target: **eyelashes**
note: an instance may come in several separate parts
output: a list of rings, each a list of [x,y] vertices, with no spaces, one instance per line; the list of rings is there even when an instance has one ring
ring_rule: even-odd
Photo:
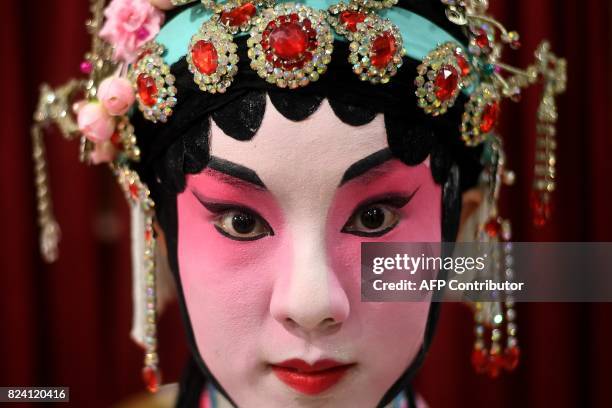
[[[358,205],[342,228],[340,232],[363,237],[381,237],[397,227],[402,218],[400,210],[407,205],[417,192],[418,188],[410,195],[402,194],[392,194],[371,198]],[[274,231],[270,225],[264,218],[251,208],[234,204],[211,202],[205,201],[193,191],[194,195],[203,206],[214,215],[213,224],[216,230],[225,237],[237,241],[252,241],[261,239],[268,236],[275,236]]]
[[[388,195],[367,200],[366,202],[359,205],[342,229],[341,232],[363,237],[380,237],[386,234],[395,228],[400,222],[402,217],[399,210],[407,204],[418,190],[418,189],[409,195]]]
[[[214,214],[213,223],[216,230],[222,235],[230,239],[238,241],[254,241],[269,236],[273,236],[274,232],[267,221],[255,211],[249,208],[233,204],[206,202],[194,193],[199,202],[209,211]]]

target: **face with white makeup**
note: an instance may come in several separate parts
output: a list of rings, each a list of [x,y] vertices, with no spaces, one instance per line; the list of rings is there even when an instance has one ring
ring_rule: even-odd
[[[254,137],[246,141],[230,137],[212,120],[210,127],[208,164],[201,173],[185,175],[185,189],[176,196],[178,277],[197,351],[216,380],[239,407],[374,407],[409,366],[422,346],[430,303],[361,303],[360,274],[360,243],[365,242],[441,242],[442,187],[433,180],[429,159],[410,167],[391,155],[382,113],[366,124],[357,127],[341,122],[325,99],[313,114],[298,123],[283,117],[268,99],[263,120]]]

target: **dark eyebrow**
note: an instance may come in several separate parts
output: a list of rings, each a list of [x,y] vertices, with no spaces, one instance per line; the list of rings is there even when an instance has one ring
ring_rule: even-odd
[[[206,168],[208,168],[249,183],[261,188],[266,189],[266,187],[255,171],[246,167],[215,156],[211,156]]]
[[[340,187],[341,186],[351,180],[364,174],[373,168],[389,160],[393,157],[391,152],[389,148],[385,148],[370,155],[364,158],[359,160],[351,165],[345,172],[340,183]]]

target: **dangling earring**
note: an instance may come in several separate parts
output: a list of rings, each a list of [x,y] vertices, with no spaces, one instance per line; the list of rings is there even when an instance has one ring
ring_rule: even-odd
[[[161,383],[161,375],[157,350],[157,286],[155,257],[156,249],[156,242],[153,225],[154,213],[154,204],[151,198],[149,189],[140,179],[136,172],[126,167],[114,167],[113,169],[131,207],[132,251],[134,299],[134,319],[132,333],[132,337],[144,347],[145,351],[144,365],[142,373],[144,382],[147,390],[152,393],[157,392]]]
[[[498,377],[502,369],[512,371],[517,367],[520,353],[516,335],[516,313],[514,307],[514,299],[511,291],[507,291],[502,296],[504,300],[488,302],[475,302],[475,341],[472,356],[472,364],[478,373],[487,374],[493,378]],[[490,245],[492,263],[487,273],[489,278],[498,281],[504,280],[511,282],[514,278],[510,222],[498,216],[497,204],[501,183],[512,184],[514,178],[513,173],[504,169],[505,159],[501,145],[501,140],[496,136],[491,136],[490,142],[485,144],[483,180],[487,185],[485,199],[488,206],[488,218],[481,221],[477,234],[477,241]],[[490,341],[488,345],[485,339],[485,334],[490,329]],[[504,334],[506,338],[505,348],[502,341]]]
[[[161,372],[159,368],[159,359],[157,351],[157,312],[156,307],[157,303],[155,253],[156,242],[153,232],[153,218],[151,214],[145,215],[145,252],[144,256],[146,280],[145,290],[146,312],[145,339],[145,355],[143,373],[143,380],[148,391],[156,393],[161,382]]]

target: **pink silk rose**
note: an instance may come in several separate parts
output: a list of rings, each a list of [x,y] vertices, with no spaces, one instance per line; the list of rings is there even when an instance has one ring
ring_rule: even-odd
[[[159,31],[164,20],[164,13],[152,5],[149,0],[113,0],[106,9],[104,13],[106,18],[105,24],[100,32],[100,37],[114,46],[114,53],[113,58],[118,62],[123,61],[127,63],[132,63],[137,59],[139,48],[147,42],[153,39]]]
[[[104,79],[98,89],[98,98],[106,109],[109,114],[113,116],[119,116],[125,114],[133,104],[135,100],[135,94],[131,84],[126,78],[124,78],[114,76]]]
[[[115,129],[115,120],[109,114],[101,103],[97,102],[90,102],[83,106],[78,110],[77,119],[78,126],[80,130],[86,137],[89,140],[96,143],[102,142],[110,139]]]

